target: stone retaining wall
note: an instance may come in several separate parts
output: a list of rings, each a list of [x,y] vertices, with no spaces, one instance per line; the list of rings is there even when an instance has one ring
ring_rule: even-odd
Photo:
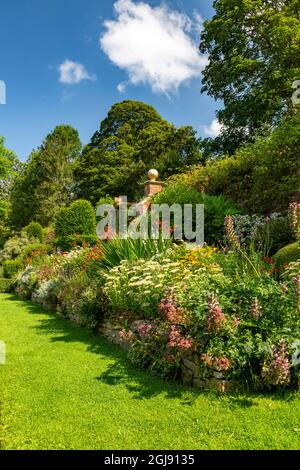
[[[234,391],[238,389],[238,384],[233,381],[226,380],[225,374],[216,368],[206,368],[205,375],[201,371],[199,367],[199,355],[188,354],[182,361],[181,370],[181,379],[184,384],[203,390],[215,390],[224,393]],[[106,320],[99,329],[99,333],[107,338],[111,342],[117,344],[127,351],[132,347],[130,342],[120,338],[119,333],[122,330],[110,321]],[[143,319],[142,321],[136,321],[131,324],[130,329],[135,333],[140,323],[144,323]]]
[[[236,390],[238,387],[236,383],[232,381],[226,380],[226,377],[223,372],[216,368],[206,368],[205,374],[200,370],[199,365],[199,357],[190,355],[182,360],[181,371],[181,378],[184,383],[203,390],[216,390],[222,393]]]

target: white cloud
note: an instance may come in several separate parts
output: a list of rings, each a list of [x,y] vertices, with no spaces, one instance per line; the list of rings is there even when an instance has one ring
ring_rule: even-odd
[[[213,119],[213,120],[209,126],[203,126],[205,134],[210,137],[216,137],[220,134],[222,130],[222,126],[220,123],[217,119]]]
[[[194,16],[194,21],[185,15],[170,9],[164,5],[153,7],[143,1],[135,2],[131,0],[117,0],[114,5],[116,20],[109,20],[104,22],[106,30],[100,38],[100,44],[102,49],[112,62],[119,67],[127,71],[130,83],[136,85],[141,83],[150,85],[153,91],[160,93],[176,92],[181,84],[188,82],[192,78],[199,78],[203,69],[207,62],[207,58],[199,54],[197,40],[192,38],[199,26],[200,16]]]
[[[124,93],[126,90],[127,83],[126,82],[122,82],[117,85],[117,89],[119,92],[120,93]]]
[[[70,85],[79,83],[84,80],[96,80],[96,75],[90,75],[86,69],[82,64],[68,60],[66,60],[58,67],[60,75],[59,80],[61,83]]]
[[[194,29],[198,35],[202,32],[203,28],[204,19],[202,17],[197,10],[195,10],[193,11],[194,23]]]

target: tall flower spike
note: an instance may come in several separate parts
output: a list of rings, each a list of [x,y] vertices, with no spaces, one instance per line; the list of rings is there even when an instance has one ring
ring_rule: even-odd
[[[293,278],[293,279],[295,286],[295,290],[297,306],[298,311],[300,312],[300,273],[299,275]]]
[[[272,357],[270,361],[264,364],[262,371],[262,376],[265,383],[269,385],[283,385],[289,383],[290,379],[290,367],[288,355],[288,345],[285,340],[280,340],[276,346],[273,351]]]
[[[252,302],[251,309],[251,316],[255,318],[255,319],[259,319],[262,315],[262,308],[260,303],[258,299],[255,297]]]
[[[230,246],[235,249],[239,250],[240,248],[240,243],[234,229],[234,224],[233,217],[231,216],[226,216],[224,223],[225,225],[225,230],[227,239]]]
[[[226,318],[221,308],[217,299],[213,295],[209,297],[208,302],[208,314],[206,322],[206,324],[208,332],[217,332],[222,329],[223,326],[226,321]]]
[[[289,218],[290,224],[294,235],[298,240],[300,237],[300,203],[291,203],[289,207]]]

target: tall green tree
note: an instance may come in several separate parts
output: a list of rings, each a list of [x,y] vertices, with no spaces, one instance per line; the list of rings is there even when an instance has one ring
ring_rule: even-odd
[[[215,140],[207,139],[203,142],[205,148],[215,153],[233,152],[243,143],[254,140],[255,135],[264,135],[287,114],[292,112],[292,85],[295,80],[300,79],[300,7],[299,0],[214,0],[215,14],[211,20],[205,22],[201,38],[200,51],[209,55],[209,62],[204,72],[202,91],[217,99],[224,101],[224,108],[217,113],[218,118],[223,127],[222,133]]]
[[[100,128],[93,136],[89,145],[85,147],[77,163],[75,171],[76,190],[78,197],[85,198],[96,204],[99,199],[108,195],[112,196],[127,195],[129,199],[134,200],[140,197],[143,193],[143,183],[147,177],[147,172],[151,167],[155,167],[163,178],[180,171],[183,167],[203,162],[203,157],[199,149],[199,142],[196,136],[196,132],[189,126],[177,128],[163,119],[154,108],[144,103],[133,101],[124,101],[114,105],[110,110],[107,116],[102,122]]]
[[[24,227],[31,221],[35,221],[45,225],[49,224],[61,208],[69,204],[73,189],[73,166],[80,152],[81,148],[78,132],[70,126],[66,125],[56,126],[53,132],[47,136],[39,149],[33,151],[24,170],[15,180],[12,190],[10,199],[11,203],[11,223],[13,227],[18,228]]]
[[[8,195],[9,189],[13,176],[20,166],[21,165],[14,152],[5,147],[4,143],[5,143],[4,137],[0,136],[0,200],[6,199]]]
[[[9,233],[9,227],[7,226],[9,207],[9,194],[13,179],[19,169],[20,169],[21,165],[14,152],[5,147],[5,142],[4,137],[0,136],[0,249]]]

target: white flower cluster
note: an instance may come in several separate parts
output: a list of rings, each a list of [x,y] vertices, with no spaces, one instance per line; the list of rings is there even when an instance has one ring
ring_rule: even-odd
[[[154,314],[166,288],[174,285],[178,281],[184,277],[184,269],[181,264],[164,258],[163,263],[153,260],[148,261],[142,260],[133,262],[127,261],[123,261],[119,266],[112,269],[105,277],[105,284],[104,291],[111,305],[117,310],[121,309],[139,311],[142,309]]]
[[[51,280],[42,283],[37,290],[33,292],[32,297],[32,301],[45,307],[49,307],[48,303],[52,293],[54,289],[58,286],[59,282],[57,279],[49,279]]]

